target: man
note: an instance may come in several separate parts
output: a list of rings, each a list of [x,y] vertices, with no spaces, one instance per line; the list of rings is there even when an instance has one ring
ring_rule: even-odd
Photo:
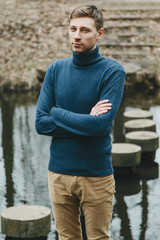
[[[73,51],[73,56],[66,59],[57,60],[49,66],[42,87],[37,106],[36,127],[38,133],[52,136],[50,151],[49,174],[49,190],[57,232],[60,240],[82,240],[80,220],[80,206],[82,206],[85,218],[87,240],[106,240],[110,239],[109,227],[112,213],[113,197],[115,189],[112,164],[111,143],[110,132],[111,132],[113,120],[118,110],[122,98],[125,76],[125,72],[122,66],[118,62],[101,56],[99,50],[97,43],[102,37],[104,33],[103,24],[103,16],[100,10],[90,4],[76,8],[70,15],[69,32],[70,43]]]

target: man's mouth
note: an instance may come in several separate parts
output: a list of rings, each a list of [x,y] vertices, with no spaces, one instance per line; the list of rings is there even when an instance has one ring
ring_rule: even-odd
[[[83,44],[78,43],[72,43],[74,47],[79,47]]]

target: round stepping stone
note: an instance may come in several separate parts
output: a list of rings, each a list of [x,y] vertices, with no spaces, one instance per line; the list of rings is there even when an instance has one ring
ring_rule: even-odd
[[[147,119],[145,118],[149,119],[153,119],[153,115],[152,112],[145,110],[131,110],[133,111],[128,111],[124,112],[123,117],[124,115],[124,121],[127,121],[135,119]]]
[[[156,125],[154,121],[150,119],[137,119],[133,120],[130,120],[126,122],[125,121],[124,128],[125,126],[126,133],[134,131],[151,131],[155,132],[156,130]]]
[[[128,144],[129,143],[135,144],[141,146],[142,150],[142,152],[151,152],[157,150],[157,149],[159,146],[159,137],[157,133],[149,131],[136,131],[134,132],[130,132],[125,135],[125,140]]]
[[[50,231],[51,219],[51,212],[49,208],[43,206],[29,205],[24,205],[22,206],[16,206],[8,208],[3,211],[1,215],[1,228],[2,234],[4,234],[10,237],[23,238],[34,238],[38,237],[47,236]]]
[[[141,160],[141,147],[134,144],[124,143],[116,143],[112,144],[112,162],[114,167],[133,167],[139,165]]]

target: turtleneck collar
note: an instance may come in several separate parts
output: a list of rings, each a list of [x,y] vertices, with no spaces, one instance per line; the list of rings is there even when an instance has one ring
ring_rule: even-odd
[[[98,44],[95,49],[90,52],[84,53],[86,52],[82,53],[77,53],[73,51],[73,63],[78,66],[88,66],[93,64],[99,61],[101,57],[100,52],[99,54],[99,49]]]

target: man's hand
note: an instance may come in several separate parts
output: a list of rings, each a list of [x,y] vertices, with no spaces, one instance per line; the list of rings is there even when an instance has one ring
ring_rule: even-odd
[[[111,111],[111,108],[112,104],[108,102],[110,101],[107,99],[104,100],[100,101],[91,109],[90,115],[100,116],[101,115],[108,112],[110,109]]]

